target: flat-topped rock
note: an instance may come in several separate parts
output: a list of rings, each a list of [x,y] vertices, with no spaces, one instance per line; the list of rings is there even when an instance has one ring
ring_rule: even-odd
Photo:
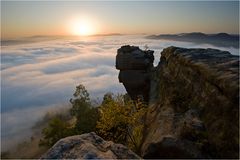
[[[166,61],[169,65],[177,63],[180,63],[184,65],[192,68],[201,73],[202,76],[204,77],[214,85],[215,85],[224,92],[225,95],[229,97],[234,98],[233,96],[237,96],[237,93],[239,89],[239,56],[233,55],[227,51],[223,51],[215,49],[190,49],[175,47],[169,47],[164,49],[161,55],[161,61]]]
[[[153,66],[154,57],[153,55],[154,51],[150,50],[142,51],[139,47],[126,45],[127,46],[123,46],[117,50],[116,63],[116,68],[120,70],[145,70],[148,68]]]
[[[208,65],[208,69],[215,69],[222,72],[230,72],[236,76],[238,76],[239,72],[238,73],[239,61],[239,56],[233,55],[229,52],[227,51],[223,51],[215,49],[207,48],[209,49],[190,49],[175,47],[169,47],[165,49],[164,49],[162,53],[162,57],[169,61],[169,60],[172,56],[177,57],[182,61],[187,61],[197,65],[200,63]]]

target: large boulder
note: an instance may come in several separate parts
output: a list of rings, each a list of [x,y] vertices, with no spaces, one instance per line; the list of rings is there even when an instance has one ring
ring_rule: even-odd
[[[153,67],[153,63],[154,59],[153,52],[155,51],[150,50],[146,50],[144,51],[135,46],[131,46],[127,45],[128,46],[122,46],[119,50],[118,48],[116,59],[116,68],[120,70],[119,77],[119,82],[123,83],[123,84],[131,98],[135,100],[136,99],[140,97],[141,97],[146,101],[148,101],[149,97],[148,92],[149,94],[150,84],[150,76],[149,72]]]
[[[140,159],[140,157],[123,145],[121,144],[116,144],[111,141],[106,141],[104,140],[93,132],[90,133],[73,136],[61,139],[40,158],[43,159]]]

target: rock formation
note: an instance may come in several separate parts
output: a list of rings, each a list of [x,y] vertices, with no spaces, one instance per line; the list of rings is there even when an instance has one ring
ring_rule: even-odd
[[[163,50],[161,54],[161,60],[158,66],[154,68],[152,66],[152,61],[145,57],[144,51],[140,51],[138,47],[123,46],[118,51],[116,63],[117,69],[120,69],[119,79],[124,85],[127,91],[132,97],[141,94],[149,101],[149,106],[145,123],[144,139],[141,151],[143,158],[239,158],[239,113],[239,57],[231,55],[229,52],[212,49],[187,49],[174,47],[170,47]],[[136,54],[139,54],[141,63],[138,67],[133,67],[136,59],[138,59]]]
[[[119,77],[119,82],[123,83],[128,93],[131,97],[132,99],[136,99],[140,96],[146,101],[148,101],[149,97],[150,83],[150,76],[149,71],[153,66],[154,57],[153,54],[154,51],[150,50],[143,51],[138,47],[132,46],[126,45],[128,46],[123,46],[117,51],[116,64],[116,68],[120,70]]]
[[[98,136],[93,132],[90,133],[73,136],[61,139],[46,153],[40,158],[43,159],[140,159],[140,157],[138,156],[126,147],[121,144],[116,144],[110,141],[105,141],[100,137]]]

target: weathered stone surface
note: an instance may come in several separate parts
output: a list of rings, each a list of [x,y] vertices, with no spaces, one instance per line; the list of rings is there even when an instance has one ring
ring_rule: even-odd
[[[43,159],[140,159],[140,157],[126,147],[121,144],[116,144],[110,141],[105,141],[100,137],[98,136],[93,132],[90,133],[73,136],[61,139],[50,149],[40,158]]]
[[[154,51],[150,50],[144,51],[140,49],[138,48],[140,47],[125,45],[127,46],[122,46],[119,50],[118,48],[116,59],[116,68],[120,70],[145,70],[148,68],[153,66],[154,57],[153,54]]]
[[[125,87],[128,93],[131,97],[132,99],[136,99],[139,97],[143,97],[146,102],[149,98],[149,95],[148,95],[150,87],[150,71],[153,66],[154,57],[152,52],[155,52],[150,50],[144,51],[138,48],[140,47],[131,46],[127,45],[128,46],[122,46],[119,50],[118,48],[116,59],[116,68],[120,70],[119,76],[119,80]]]
[[[123,70],[125,71],[120,71],[119,76],[119,81],[122,82],[126,90],[131,97],[133,99],[141,98],[142,96],[147,103],[148,99],[149,95],[148,95],[150,88],[150,75],[148,71],[140,70]]]
[[[178,158],[185,159],[194,157],[199,158],[205,158],[199,150],[190,141],[183,140],[179,140],[172,137],[165,137],[158,143],[152,143],[148,146],[146,155],[144,155],[144,158],[149,159],[169,158],[173,159],[174,158]]]
[[[187,49],[174,47],[170,47],[163,50],[161,54],[161,61],[152,74],[151,78],[150,101],[145,123],[146,128],[145,133],[145,138],[142,147],[142,156],[146,158],[158,158],[180,158],[184,157],[199,158],[239,158],[239,65],[239,56],[232,55],[228,52],[214,49]],[[165,143],[167,137],[169,143]],[[171,140],[168,139],[171,136]]]

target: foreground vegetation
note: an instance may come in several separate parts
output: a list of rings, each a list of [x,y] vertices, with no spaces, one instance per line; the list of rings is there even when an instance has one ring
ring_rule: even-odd
[[[115,95],[111,93],[108,93],[104,95],[102,102],[98,107],[94,107],[89,97],[89,94],[83,85],[78,85],[72,99],[69,100],[72,105],[70,111],[71,118],[67,118],[63,116],[55,116],[49,121],[48,126],[43,129],[43,138],[41,139],[39,144],[42,146],[51,146],[55,143],[60,139],[68,136],[92,132],[95,132],[99,135],[106,140],[109,140],[126,145],[136,152],[140,150],[142,140],[143,122],[143,117],[146,111],[145,105],[139,100],[134,102],[130,99],[128,95]]]
[[[35,134],[31,137],[29,142],[27,141],[18,145],[18,148],[13,153],[5,152],[1,154],[1,158],[37,158],[58,141],[62,138],[69,136],[92,132],[96,132],[100,136],[106,140],[109,140],[118,143],[124,144],[137,153],[139,152],[142,144],[143,133],[143,120],[146,110],[146,105],[141,100],[133,101],[130,98],[127,94],[123,95],[115,95],[111,93],[106,93],[103,97],[102,103],[97,106],[93,104],[86,89],[83,85],[77,86],[72,98],[70,100],[71,108],[53,114],[51,113],[47,113],[42,120],[37,123],[33,129],[40,129],[42,133]]]

